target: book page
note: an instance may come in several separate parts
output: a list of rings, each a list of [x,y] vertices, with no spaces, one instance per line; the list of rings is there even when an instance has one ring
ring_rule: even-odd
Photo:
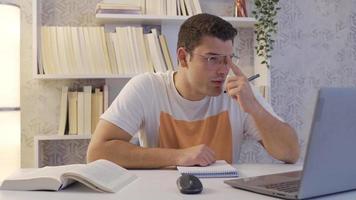
[[[214,163],[208,166],[204,167],[193,166],[189,167],[183,166],[177,166],[178,171],[182,174],[191,174],[201,178],[204,177],[206,178],[211,177],[234,177],[238,176],[238,174],[237,169],[232,166],[229,164],[224,160],[219,160]]]
[[[63,177],[69,179],[74,179],[78,181],[95,190],[103,192],[115,192],[119,190],[137,178],[137,176],[133,174],[124,168],[121,167],[116,164],[106,160],[98,160],[87,164],[85,167],[81,168],[73,169],[64,174]]]
[[[14,190],[59,190],[64,187],[72,183],[74,181],[69,181],[61,182],[60,176],[66,171],[70,169],[77,168],[81,165],[66,165],[68,166],[63,166],[47,167],[41,168],[21,169],[16,172],[5,179],[2,184],[1,189]]]

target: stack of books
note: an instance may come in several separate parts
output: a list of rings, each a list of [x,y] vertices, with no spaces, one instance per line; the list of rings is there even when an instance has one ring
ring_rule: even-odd
[[[106,84],[101,88],[94,88],[92,93],[92,86],[84,86],[82,90],[69,90],[68,86],[62,87],[61,99],[60,114],[58,133],[60,135],[91,135],[94,131],[97,124],[99,120],[100,115],[108,108],[108,88]]]
[[[144,13],[141,6],[135,5],[126,4],[116,3],[107,3],[101,2],[96,5],[96,13],[100,13],[117,14],[144,14]]]
[[[116,32],[106,33],[103,27],[99,26],[87,27],[70,27],[48,26],[41,27],[41,57],[39,65],[39,74],[74,75],[114,75],[131,76],[146,72],[155,72],[173,70],[173,66],[171,57],[165,36],[159,34],[158,29],[154,28],[148,33],[144,33],[144,28],[131,26],[123,27],[117,27]]]
[[[197,14],[202,13],[202,11],[199,0],[105,0],[98,3],[96,7],[96,13],[105,13],[109,14],[113,13],[118,14],[140,14],[164,16],[164,15],[173,16],[189,16]]]

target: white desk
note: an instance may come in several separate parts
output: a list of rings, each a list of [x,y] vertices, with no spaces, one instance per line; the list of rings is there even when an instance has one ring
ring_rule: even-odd
[[[113,194],[94,192],[84,186],[77,184],[59,192],[35,191],[0,191],[0,199],[11,200],[45,200],[49,199],[54,200],[60,199],[71,200],[95,200],[99,199],[112,200],[126,199],[135,200],[148,200],[152,199],[157,200],[194,199],[211,199],[215,200],[222,199],[227,200],[231,199],[235,200],[240,199],[246,200],[251,199],[255,200],[262,199],[274,199],[274,198],[245,191],[233,188],[222,182],[226,179],[218,178],[201,179],[204,188],[202,194],[192,195],[185,195],[180,193],[176,186],[176,179],[181,175],[175,170],[132,170],[139,178],[118,192]],[[243,164],[235,166],[238,168],[241,177],[269,174],[297,170],[301,169],[302,166],[277,164]],[[355,191],[324,197],[321,199],[336,199],[340,200],[345,199],[356,199],[356,191]]]

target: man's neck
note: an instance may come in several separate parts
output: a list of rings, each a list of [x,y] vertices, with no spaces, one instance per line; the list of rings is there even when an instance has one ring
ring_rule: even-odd
[[[174,73],[173,78],[174,85],[178,93],[185,99],[192,101],[197,101],[201,100],[206,96],[201,95],[197,95],[198,93],[194,91],[194,90],[189,83],[189,81],[187,80],[185,75],[181,68],[178,71]]]

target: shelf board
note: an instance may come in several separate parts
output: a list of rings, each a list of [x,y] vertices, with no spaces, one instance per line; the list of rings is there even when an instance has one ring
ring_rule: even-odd
[[[74,75],[54,74],[37,74],[33,76],[36,79],[54,79],[52,80],[59,79],[108,79],[112,78],[117,79],[129,79],[135,76],[136,75]]]
[[[107,14],[100,13],[96,14],[96,21],[100,24],[131,24],[135,23],[140,24],[152,24],[173,23],[181,23],[190,17],[191,16],[160,16],[144,15],[122,14]],[[256,21],[255,18],[247,17],[222,17],[222,18],[236,26],[242,28],[253,28]]]
[[[36,135],[34,136],[35,140],[64,140],[81,139],[90,139],[91,137],[91,135]]]

